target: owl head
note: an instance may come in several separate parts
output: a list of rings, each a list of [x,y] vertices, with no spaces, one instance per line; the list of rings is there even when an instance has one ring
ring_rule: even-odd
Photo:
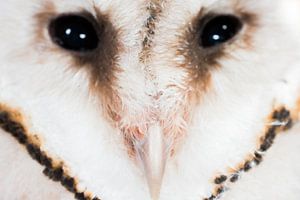
[[[219,198],[236,184],[240,175],[249,171],[250,177],[274,142],[277,133],[289,129],[299,116],[300,80],[300,18],[298,1],[268,0],[263,1],[245,0],[147,0],[76,0],[70,1],[48,0],[9,0],[1,2],[0,13],[0,139],[1,159],[20,164],[12,168],[0,164],[0,170],[5,170],[5,174],[0,174],[0,190],[5,199],[21,199],[22,195],[31,193],[27,199],[49,199],[50,191],[58,195],[52,199],[85,199],[180,200],[206,199],[213,200]],[[58,184],[52,182],[43,187],[45,176],[62,184],[61,196],[55,189]],[[24,170],[34,171],[30,183]],[[258,186],[264,185],[258,176],[253,178]],[[16,154],[20,155],[15,160],[11,157]],[[13,184],[12,180],[23,180]],[[243,190],[238,190],[236,194],[242,194]]]

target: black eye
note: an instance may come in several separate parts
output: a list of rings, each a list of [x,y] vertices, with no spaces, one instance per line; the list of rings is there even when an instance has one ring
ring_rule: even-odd
[[[97,31],[92,22],[86,18],[78,15],[68,15],[64,16],[61,16],[55,19],[50,23],[49,30],[50,35],[53,41],[57,44],[63,48],[68,50],[84,52],[93,50],[98,47],[99,39]]]
[[[215,17],[210,20],[206,23],[202,29],[200,45],[205,48],[210,47],[212,47],[226,42],[233,38],[241,29],[242,27],[242,23],[239,18],[236,17],[232,15],[221,15],[216,17]]]

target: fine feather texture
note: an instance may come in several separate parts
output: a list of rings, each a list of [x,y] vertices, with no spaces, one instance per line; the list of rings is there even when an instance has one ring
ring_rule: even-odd
[[[0,115],[7,112],[11,117],[10,122],[22,127],[25,136],[29,138],[25,143],[16,140],[12,129],[8,128],[6,122],[0,118],[0,186],[1,200],[78,199],[91,199],[95,197],[105,200],[178,200],[215,199],[221,184],[214,183],[216,178],[238,172],[241,165],[250,159],[260,146],[268,128],[288,123],[269,116],[282,107],[288,111],[294,126],[288,131],[280,130],[269,150],[262,153],[264,158],[261,164],[242,174],[239,180],[225,187],[220,200],[300,199],[300,159],[300,129],[298,121],[300,117],[300,28],[299,1],[267,0],[263,1],[245,0],[147,0],[77,0],[73,1],[45,0],[8,0],[0,3]],[[105,25],[106,34],[101,51],[90,57],[80,58],[54,44],[48,32],[49,21],[61,14],[88,12],[97,19],[97,23]],[[232,14],[243,19],[243,29],[233,40],[211,53],[207,50],[199,49],[197,38],[199,22],[208,14]],[[74,178],[74,190],[51,180],[43,174],[44,167],[32,159],[24,147],[31,144],[51,159],[53,168],[62,168],[66,176]]]

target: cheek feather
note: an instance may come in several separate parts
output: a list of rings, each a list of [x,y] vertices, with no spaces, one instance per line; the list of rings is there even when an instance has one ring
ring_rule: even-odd
[[[210,19],[219,14],[217,13],[207,13],[206,9],[203,8],[186,26],[181,29],[186,30],[178,39],[178,43],[172,48],[176,49],[176,55],[179,57],[183,57],[183,59],[177,59],[181,61],[175,64],[175,65],[186,70],[189,74],[185,83],[193,88],[193,92],[199,99],[211,86],[211,77],[213,72],[218,69],[222,68],[222,61],[227,59],[230,60],[234,59],[233,53],[238,49],[243,49],[248,50],[253,47],[253,43],[252,39],[258,25],[258,17],[254,14],[245,12],[241,9],[235,12],[235,15],[239,17],[242,23],[244,23],[244,27],[239,35],[235,40],[230,42],[227,44],[222,44],[215,47],[207,48],[203,48],[199,44],[202,26]]]
[[[221,197],[225,191],[229,190],[230,187],[239,180],[243,173],[246,173],[253,169],[256,166],[260,165],[266,153],[271,147],[275,141],[277,135],[281,133],[291,129],[293,125],[297,118],[293,118],[290,111],[284,107],[275,109],[267,121],[267,126],[264,131],[264,136],[260,137],[257,149],[255,152],[250,155],[235,168],[237,169],[230,169],[229,174],[225,174],[219,175],[214,179],[215,190],[209,198],[205,198],[204,200],[213,200],[217,199]],[[270,127],[270,121],[272,125]]]
[[[36,26],[34,41],[33,40],[32,44],[38,44],[44,42],[46,39],[45,34],[45,30],[47,30],[47,26],[49,23],[51,18],[53,18],[56,14],[57,12],[54,3],[47,1],[41,7],[40,12],[34,15],[34,17],[36,21],[35,28]]]
[[[62,186],[66,188],[69,191],[73,193],[76,199],[93,200],[100,200],[96,197],[93,197],[89,192],[85,191],[80,191],[77,187],[78,181],[73,177],[69,175],[68,168],[63,162],[56,159],[52,158],[48,152],[42,150],[42,144],[39,138],[39,136],[30,134],[24,125],[24,117],[17,111],[7,107],[3,105],[0,105],[0,128],[6,132],[12,135],[20,144],[24,146],[27,152],[32,158],[34,160],[44,167],[43,174],[52,180],[56,182],[60,182]]]
[[[119,65],[119,56],[123,50],[122,44],[119,40],[120,34],[120,30],[117,30],[110,21],[109,15],[102,13],[94,6],[95,16],[94,16],[85,10],[73,13],[57,13],[53,4],[47,3],[49,4],[45,4],[44,9],[39,13],[35,15],[37,23],[38,30],[36,30],[36,39],[35,43],[44,44],[47,48],[48,53],[61,55],[62,54],[69,58],[70,63],[68,67],[75,71],[83,69],[88,72],[89,80],[89,92],[90,96],[97,96],[103,109],[103,115],[106,116],[109,121],[115,125],[115,122],[119,122],[123,112],[121,99],[117,91],[118,74],[122,72],[121,68]],[[81,16],[89,20],[95,28],[99,39],[98,48],[90,52],[76,52],[68,51],[54,44],[50,43],[49,33],[45,33],[51,21],[57,17],[63,15],[69,15],[69,14]]]
[[[66,13],[61,14],[56,12],[53,4],[47,3],[42,11],[35,15],[38,29],[37,29],[34,43],[42,44],[43,43],[48,47],[47,51],[52,54],[63,54],[70,58],[71,66],[75,70],[82,69],[82,68],[89,72],[90,78],[90,91],[92,95],[99,94],[99,98],[103,98],[103,102],[107,101],[111,101],[114,97],[113,91],[116,86],[117,78],[117,73],[122,71],[118,65],[119,54],[121,54],[123,48],[121,42],[119,42],[119,37],[120,31],[115,28],[110,21],[109,15],[101,13],[97,8],[94,8],[96,15],[95,17],[87,11],[84,10],[80,12]],[[67,14],[79,15],[84,17],[89,20],[96,29],[99,40],[98,48],[96,50],[89,52],[70,52],[60,47],[50,43],[49,33],[45,33],[51,21],[61,15],[69,15]]]

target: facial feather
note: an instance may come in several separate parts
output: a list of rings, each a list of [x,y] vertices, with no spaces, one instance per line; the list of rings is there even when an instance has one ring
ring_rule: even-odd
[[[79,193],[85,193],[84,198],[120,199],[188,200],[209,198],[217,195],[215,177],[241,169],[237,166],[257,150],[257,143],[269,124],[266,120],[274,110],[282,106],[291,111],[295,123],[299,112],[295,103],[299,100],[300,83],[299,72],[299,43],[296,17],[290,18],[290,13],[282,11],[282,4],[290,8],[292,3],[281,0],[272,1],[220,0],[163,1],[157,0],[71,1],[43,1],[31,0],[25,3],[19,0],[10,0],[0,4],[0,37],[3,41],[0,50],[0,103],[19,112],[26,120],[21,124],[28,129],[29,137],[36,134],[41,140],[39,147],[51,157],[62,161],[70,176],[77,180],[76,199],[83,198]],[[84,17],[96,28],[100,43],[96,50],[88,53],[69,51],[56,44],[49,28],[51,22],[61,16],[70,14]],[[213,17],[222,15],[236,16],[242,22],[242,28],[230,41],[215,48],[203,48],[200,41],[203,28]],[[13,198],[20,199],[27,189],[19,189],[12,194]],[[21,174],[22,165],[11,170],[25,180],[27,175]],[[10,159],[11,155],[6,149],[1,148],[2,156],[1,160]],[[244,198],[242,190],[234,190],[229,195]],[[1,128],[0,136],[3,140],[8,130]],[[5,194],[11,186],[6,184],[0,191]],[[287,199],[298,199],[298,195],[291,192]],[[265,163],[272,163],[276,158],[267,158]],[[282,190],[289,191],[294,187],[287,186]],[[9,140],[11,146],[20,145]],[[37,196],[29,199],[43,199]],[[291,147],[296,153],[300,150]],[[294,183],[300,183],[296,178]]]

